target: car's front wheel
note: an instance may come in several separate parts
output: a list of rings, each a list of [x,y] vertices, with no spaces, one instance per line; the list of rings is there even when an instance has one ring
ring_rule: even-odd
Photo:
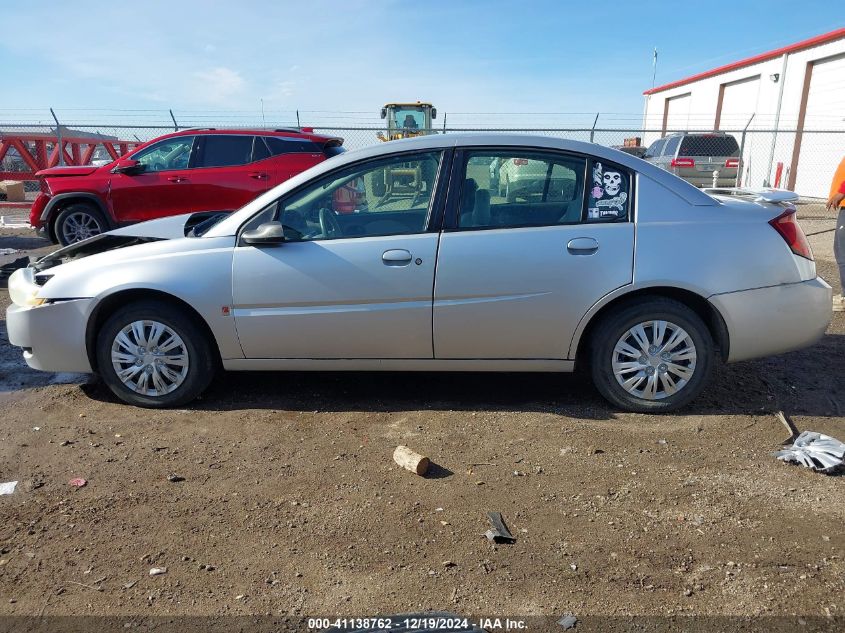
[[[163,301],[142,301],[127,305],[110,316],[100,330],[97,339],[97,360],[99,373],[106,384],[117,397],[132,405],[155,408],[179,406],[196,398],[206,389],[214,376],[215,364],[210,343],[202,328],[189,314]]]
[[[72,203],[63,209],[56,218],[54,232],[57,240],[64,246],[84,240],[109,230],[108,224],[102,213],[92,205],[87,203]]]
[[[692,310],[680,302],[666,298],[652,298],[611,313],[598,324],[592,335],[590,356],[592,377],[597,388],[606,399],[621,409],[638,412],[668,412],[688,404],[702,391],[708,381],[715,354],[713,338],[701,318]]]

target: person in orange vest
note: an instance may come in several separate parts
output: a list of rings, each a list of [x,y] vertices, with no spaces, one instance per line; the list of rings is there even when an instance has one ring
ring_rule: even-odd
[[[840,294],[833,296],[833,311],[840,312],[845,311],[845,273],[845,158],[843,158],[835,173],[826,207],[829,211],[838,210],[834,235],[834,253],[839,269],[841,286]]]

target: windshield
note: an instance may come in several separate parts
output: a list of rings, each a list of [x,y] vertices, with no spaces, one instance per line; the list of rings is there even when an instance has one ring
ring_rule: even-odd
[[[229,212],[215,212],[210,215],[206,214],[195,214],[189,218],[185,228],[186,232],[186,237],[201,237],[209,230],[230,214]]]
[[[416,107],[404,107],[394,109],[393,123],[397,128],[406,129],[423,129],[426,127],[424,111],[420,108]]]

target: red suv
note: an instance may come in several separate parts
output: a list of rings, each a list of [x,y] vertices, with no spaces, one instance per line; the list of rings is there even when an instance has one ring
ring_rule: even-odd
[[[238,130],[192,129],[169,134],[142,145],[116,161],[103,166],[58,167],[38,171],[42,192],[36,199],[30,211],[30,223],[53,241],[66,245],[123,225],[176,214],[205,211],[230,211],[240,207],[265,191],[329,157],[342,152],[343,139],[323,136],[299,130]]]

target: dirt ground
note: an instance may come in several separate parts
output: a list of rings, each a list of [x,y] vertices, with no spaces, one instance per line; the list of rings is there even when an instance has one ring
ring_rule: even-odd
[[[845,480],[780,463],[771,454],[788,435],[772,413],[784,409],[802,430],[816,430],[845,440],[845,315],[836,314],[825,338],[809,350],[721,368],[704,396],[680,414],[656,417],[611,411],[584,376],[460,374],[225,374],[204,398],[188,409],[154,412],[118,404],[102,386],[75,375],[42,374],[28,369],[6,339],[5,322],[0,323],[0,481],[20,480],[15,494],[0,497],[0,615],[202,615],[217,614],[368,615],[438,609],[469,615],[656,615],[679,614],[845,616]],[[839,289],[831,247],[833,215],[813,206],[800,213],[815,249],[820,273]],[[421,478],[398,468],[390,457],[397,444],[407,444],[436,461],[432,476]],[[493,545],[484,538],[487,511],[501,511],[518,540],[513,545]],[[24,230],[0,230],[0,249],[44,250],[45,244]],[[81,490],[67,484],[75,476],[89,480]],[[150,577],[152,567],[167,567],[167,574]]]

